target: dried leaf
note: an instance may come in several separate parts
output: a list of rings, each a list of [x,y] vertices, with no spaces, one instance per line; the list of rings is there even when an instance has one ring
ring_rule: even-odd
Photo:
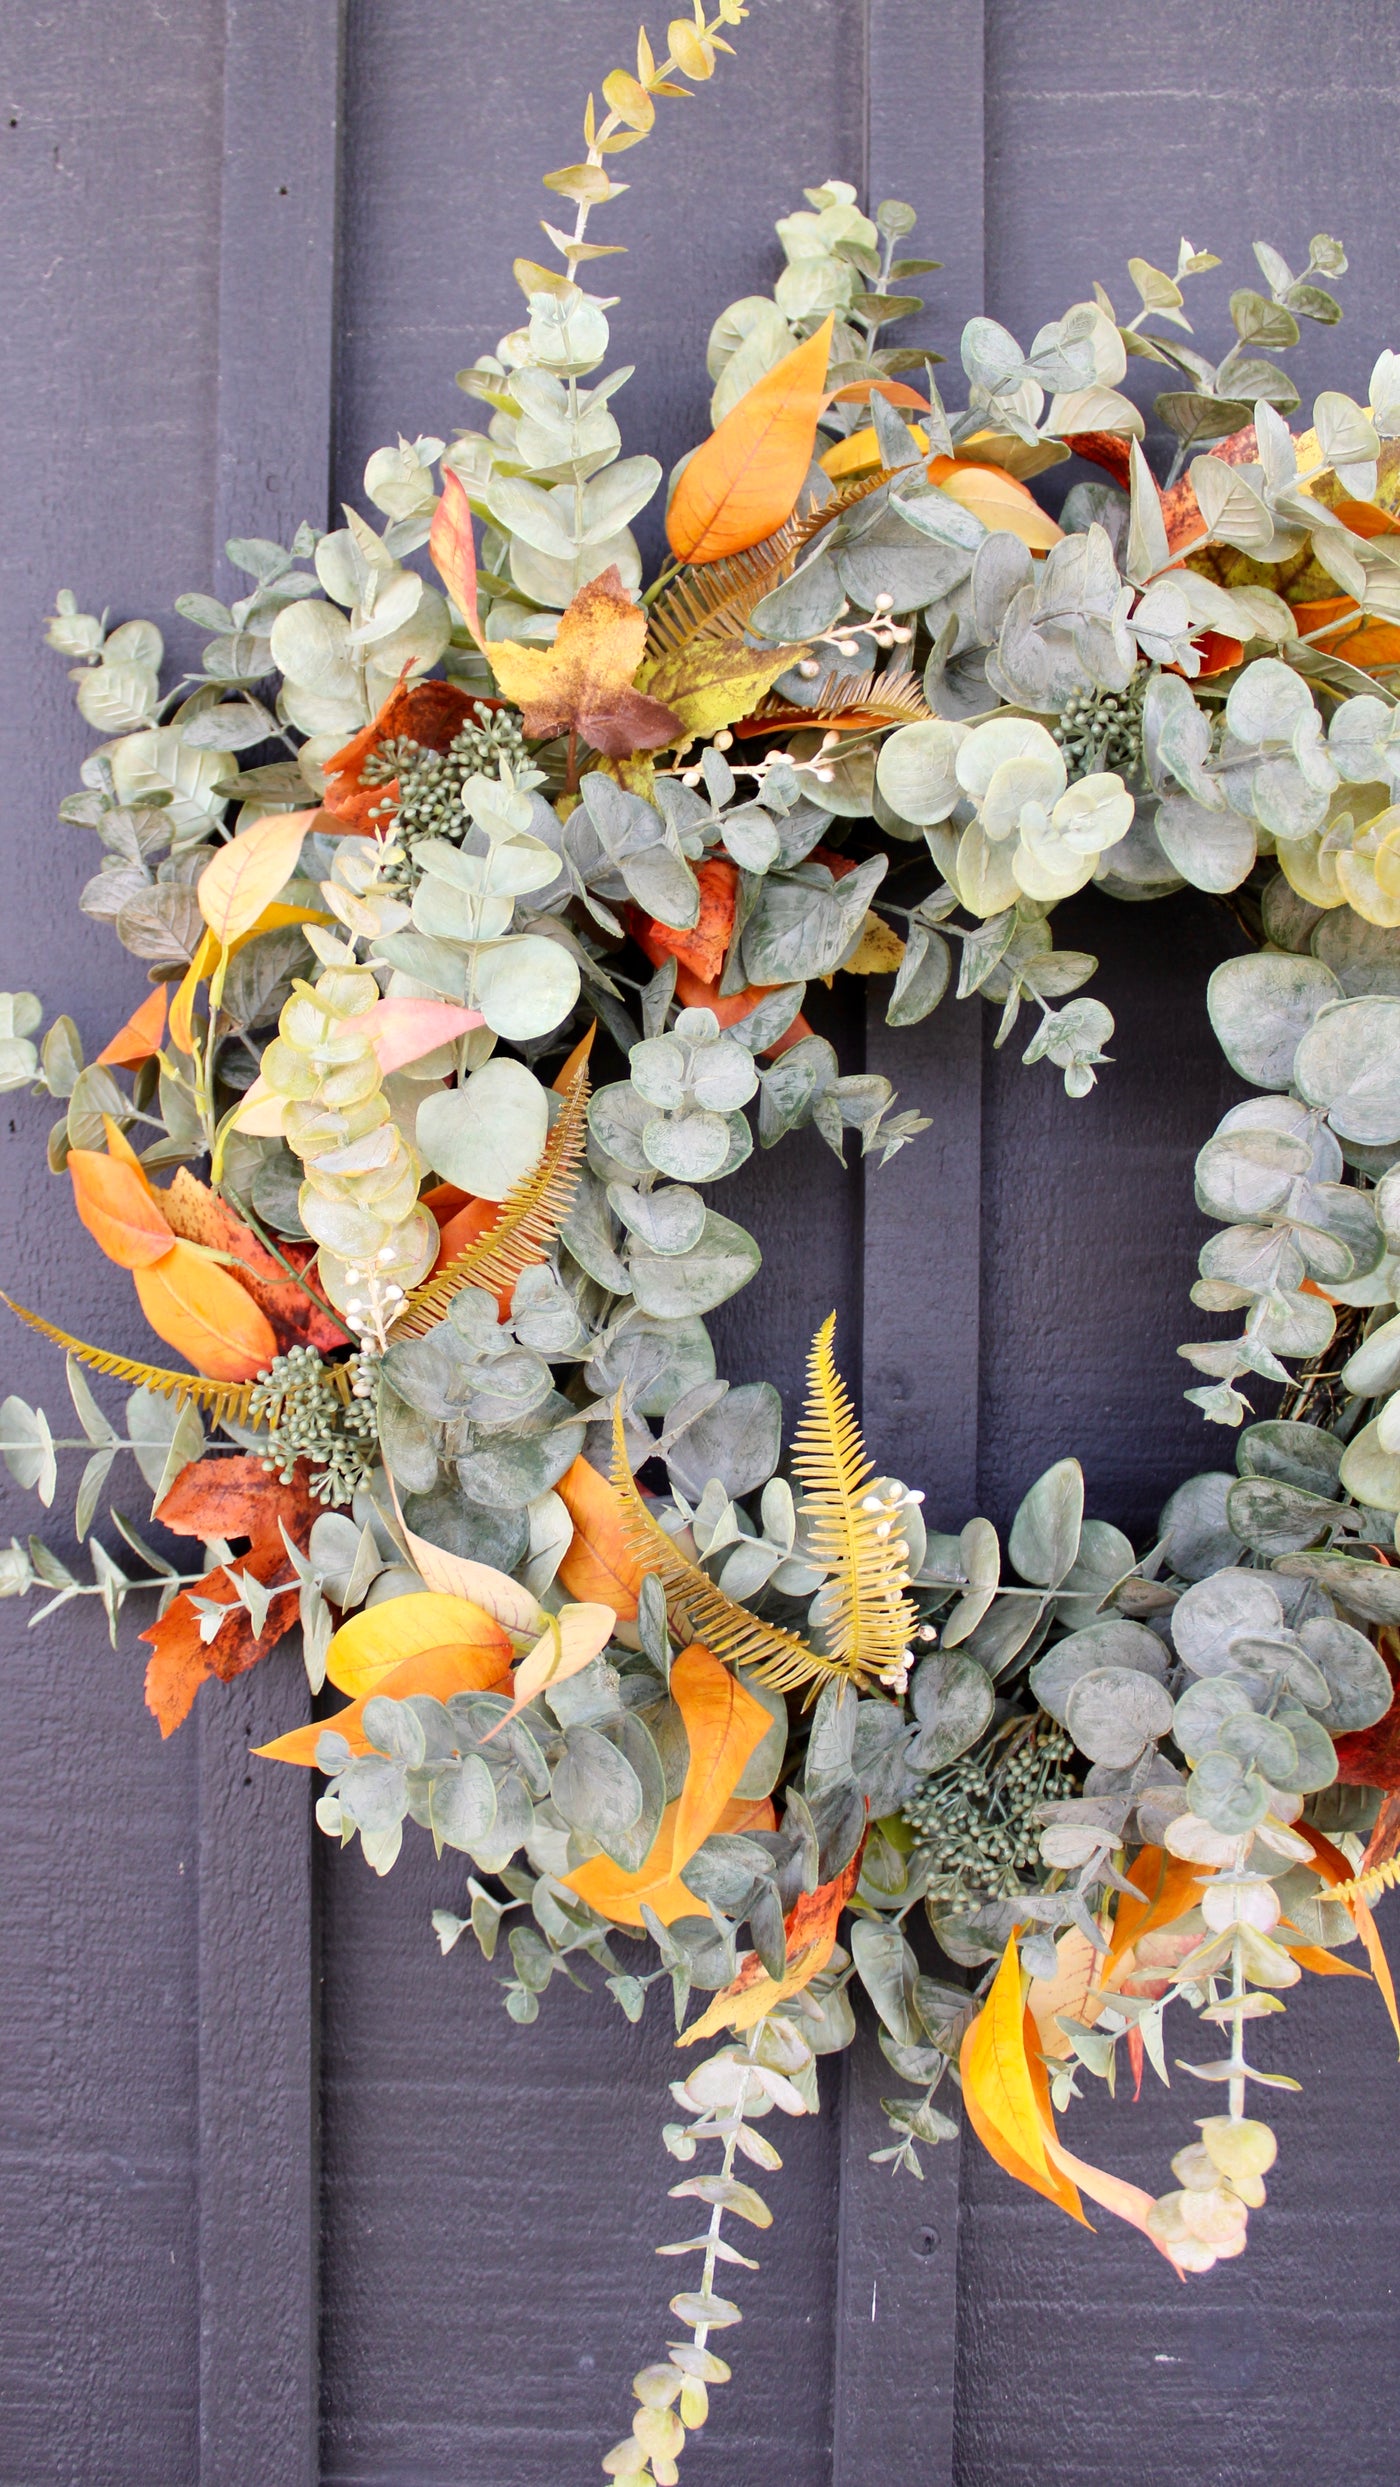
[[[238,1262],[237,1280],[273,1325],[281,1352],[300,1343],[329,1354],[348,1344],[345,1326],[322,1310],[295,1278],[291,1277],[223,1198],[182,1166],[166,1191],[155,1195],[176,1237],[234,1257]],[[288,1241],[283,1248],[289,1258],[308,1264],[312,1256],[310,1247]]]
[[[767,1713],[702,1645],[695,1644],[682,1651],[673,1662],[669,1687],[680,1708],[689,1740],[690,1758],[681,1795],[666,1808],[651,1851],[641,1868],[629,1873],[601,1854],[562,1879],[592,1908],[620,1923],[641,1927],[643,1902],[664,1924],[684,1915],[705,1914],[681,1879],[686,1863],[712,1831],[729,1825],[733,1789],[771,1722]]]
[[[794,349],[755,383],[690,459],[678,480],[667,515],[667,535],[673,553],[684,562],[704,563],[735,555],[771,537],[793,511],[812,459],[834,323],[830,314],[813,336]]]
[[[373,720],[325,763],[325,808],[352,832],[365,833],[388,826],[398,800],[398,779],[366,786],[362,775],[366,761],[384,742],[405,739],[444,755],[464,723],[478,710],[493,711],[501,704],[490,697],[469,695],[453,682],[430,680],[411,687],[398,687]]]
[[[515,1671],[510,1718],[518,1714],[536,1695],[578,1673],[601,1653],[611,1636],[617,1619],[614,1608],[600,1604],[572,1604],[564,1606],[556,1617],[548,1617],[545,1629],[531,1650],[519,1661]],[[483,1741],[489,1741],[500,1729],[496,1726]]]
[[[525,1587],[490,1565],[456,1555],[426,1541],[404,1525],[402,1535],[412,1563],[429,1591],[469,1602],[495,1620],[508,1633],[536,1637],[544,1628],[547,1614]]]
[[[1081,2221],[1084,2217],[1073,2182],[1047,2158],[1041,2115],[1027,2052],[1021,1973],[1016,1937],[1013,1931],[984,2006],[965,2033],[959,2059],[963,2094],[972,2125],[989,2153],[1003,2169]]]
[[[501,691],[522,710],[525,734],[546,738],[565,731],[578,733],[591,748],[613,758],[661,748],[678,737],[681,723],[670,708],[630,687],[644,656],[647,625],[646,612],[625,593],[616,564],[580,589],[561,617],[553,646],[536,649],[508,639],[491,643],[489,658]]]
[[[734,927],[738,878],[737,867],[725,857],[713,857],[695,866],[695,876],[700,892],[700,912],[695,926],[680,930],[651,917],[644,918],[649,955],[653,945],[663,955],[670,955],[706,983],[716,983],[721,974]]]

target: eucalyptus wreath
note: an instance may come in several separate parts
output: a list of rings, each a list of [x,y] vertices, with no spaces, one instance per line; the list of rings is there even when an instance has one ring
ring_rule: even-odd
[[[1241,2253],[1276,2145],[1248,2090],[1299,2085],[1249,2057],[1255,2023],[1358,1940],[1396,2017],[1369,1902],[1392,1876],[1399,1830],[1400,1394],[1400,357],[1382,354],[1363,403],[1327,390],[1300,434],[1285,356],[1304,322],[1335,324],[1344,251],[1318,234],[1300,274],[1263,242],[1213,363],[1188,316],[1218,260],[1184,241],[1172,270],[1130,259],[1128,314],[1100,286],[1022,344],[990,317],[963,329],[964,407],[946,405],[932,355],[889,341],[936,262],[911,255],[912,209],[828,180],[777,225],[782,269],[710,332],[711,432],[672,473],[623,447],[590,222],[658,107],[708,83],[745,8],[697,4],[588,101],[580,159],[546,175],[554,265],[518,260],[524,322],[457,377],[477,420],[377,451],[341,527],[227,546],[244,593],[176,599],[204,655],[164,689],[162,632],[58,601],[46,629],[99,741],[59,814],[100,850],[81,902],[147,968],[150,992],[97,1058],[29,992],[1,996],[0,1083],[60,1100],[48,1157],[179,1367],[129,1360],[12,1307],[65,1351],[76,1435],[12,1395],[0,1415],[10,1472],[52,1506],[60,1454],[83,1453],[74,1520],[91,1581],[37,1535],[0,1555],[0,1591],[59,1608],[154,1593],[145,1697],[164,1734],[298,1627],[311,1694],[344,1696],[263,1752],[324,1773],[320,1828],[387,1874],[410,1823],[470,1868],[433,1923],[445,1954],[469,1930],[522,2024],[590,1964],[629,2021],[669,1986],[684,2063],[664,2137],[698,2230],[659,2251],[699,2261],[609,2475],[664,2483],[728,2369],[710,2340],[735,2323],[732,2227],[771,2223],[752,2176],[781,2165],[763,2120],[817,2111],[817,2058],[849,2045],[863,1987],[897,2091],[877,2158],[917,2178],[952,2091],[1000,2165],[1077,2217],[1084,2196],[1128,2219],[1184,2274]],[[1135,902],[1190,885],[1229,906],[1248,944],[1210,979],[1210,1022],[1251,1095],[1200,1149],[1196,1200],[1214,1223],[1192,1300],[1239,1328],[1181,1348],[1235,1456],[1178,1487],[1147,1550],[1085,1509],[1078,1462],[1049,1466],[1011,1521],[931,1531],[919,1491],[868,1459],[825,1319],[787,1456],[777,1391],[719,1378],[705,1317],[754,1277],[761,1249],[708,1188],[799,1126],[883,1163],[927,1126],[807,1023],[807,988],[838,973],[886,979],[891,1026],[977,995],[1082,1097],[1109,1057],[1092,956],[1054,946],[1055,906],[1088,884]],[[1208,2113],[1155,2198],[1070,2153],[1056,2124],[1086,2079],[1167,2072],[1165,2013],[1180,2004],[1203,2024]],[[95,1530],[115,1472],[152,1497],[160,1547],[112,1502],[118,1553]],[[1170,462],[1155,475],[1128,363],[1151,364]],[[668,559],[646,587],[632,524],[664,489]],[[1079,475],[1053,518],[1030,485],[1075,458]],[[127,1385],[120,1422],[95,1397],[91,1373]],[[909,1935],[922,1915],[943,1962],[929,1975]]]

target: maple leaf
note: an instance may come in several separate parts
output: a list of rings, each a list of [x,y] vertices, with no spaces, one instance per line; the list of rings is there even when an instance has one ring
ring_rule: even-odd
[[[546,738],[563,731],[576,732],[591,748],[613,759],[666,746],[683,731],[671,708],[631,687],[645,653],[647,613],[625,593],[616,564],[580,590],[560,619],[556,640],[551,647],[532,648],[508,639],[493,643],[487,651],[501,691],[522,710],[525,734],[532,738]]]

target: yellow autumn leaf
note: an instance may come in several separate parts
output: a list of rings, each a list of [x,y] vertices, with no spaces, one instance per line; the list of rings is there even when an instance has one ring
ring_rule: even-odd
[[[1016,1937],[1013,1931],[983,2008],[965,2034],[959,2060],[964,2099],[973,2128],[989,2153],[1004,2170],[1082,2221],[1083,2215],[1073,2183],[1048,2159],[1040,2110],[1026,2050],[1022,1976]]]
[[[842,972],[859,975],[896,973],[904,958],[905,943],[889,924],[872,912],[868,912],[863,923],[860,940],[853,954],[842,962]]]
[[[344,1621],[328,1645],[326,1671],[329,1682],[353,1697],[373,1693],[403,1661],[437,1649],[478,1648],[501,1655],[501,1672],[512,1662],[512,1644],[504,1628],[480,1606],[459,1597],[428,1591],[385,1600]]]
[[[548,1620],[544,1610],[526,1587],[490,1565],[454,1554],[427,1541],[405,1526],[402,1535],[411,1560],[429,1591],[468,1602],[481,1609],[511,1634],[536,1636],[543,1631]]]
[[[556,1616],[547,1617],[545,1631],[515,1667],[512,1708],[508,1715],[514,1718],[537,1694],[564,1682],[590,1664],[606,1646],[617,1621],[613,1608],[600,1604],[566,1604]],[[500,1730],[492,1729],[485,1741]]]
[[[219,850],[200,876],[196,892],[200,910],[211,932],[225,948],[250,929],[294,872],[304,838],[318,813],[313,809],[302,812],[267,816],[242,831]]]

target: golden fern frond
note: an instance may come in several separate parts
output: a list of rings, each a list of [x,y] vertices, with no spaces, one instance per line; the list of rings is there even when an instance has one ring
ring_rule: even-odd
[[[191,1402],[217,1422],[230,1418],[242,1423],[249,1422],[249,1403],[257,1382],[229,1383],[171,1369],[165,1369],[92,1346],[60,1329],[2,1293],[0,1299],[23,1322],[79,1361],[100,1373],[159,1394]]]
[[[722,1662],[744,1667],[778,1690],[786,1692],[802,1684],[829,1680],[846,1673],[785,1628],[764,1620],[727,1596],[699,1565],[691,1562],[648,1511],[637,1489],[627,1455],[619,1395],[614,1407],[611,1483],[623,1507],[623,1526],[631,1553],[645,1569],[659,1577],[675,1627],[688,1639],[700,1640]]]
[[[793,1467],[804,1488],[805,1551],[830,1574],[816,1600],[816,1611],[834,1661],[843,1672],[877,1674],[905,1666],[919,1616],[904,1594],[908,1584],[907,1547],[890,1504],[864,1491],[874,1473],[846,1387],[834,1363],[833,1344],[836,1316],[833,1311],[817,1332],[809,1357],[809,1397],[793,1446]]]
[[[801,725],[845,732],[862,732],[931,719],[932,714],[917,676],[907,671],[879,673],[873,670],[861,675],[839,677],[830,684],[819,706],[811,711],[789,703],[770,692],[743,723],[742,731],[755,733],[779,725]]]
[[[589,1089],[586,1065],[581,1061],[566,1091],[564,1104],[535,1167],[504,1197],[496,1223],[410,1294],[392,1333],[394,1340],[423,1337],[443,1319],[454,1297],[467,1286],[496,1291],[514,1284],[525,1268],[542,1259],[568,1213],[576,1189],[586,1141],[586,1117]]]
[[[1390,1889],[1400,1885],[1400,1855],[1385,1860],[1352,1879],[1330,1887],[1322,1895],[1328,1902],[1335,1901],[1344,1904],[1359,1900],[1368,1906]]]
[[[837,488],[823,506],[792,515],[769,539],[739,554],[683,571],[658,601],[650,616],[646,652],[648,661],[679,653],[703,637],[742,638],[757,603],[789,574],[801,552],[826,527],[889,479],[878,469]]]

